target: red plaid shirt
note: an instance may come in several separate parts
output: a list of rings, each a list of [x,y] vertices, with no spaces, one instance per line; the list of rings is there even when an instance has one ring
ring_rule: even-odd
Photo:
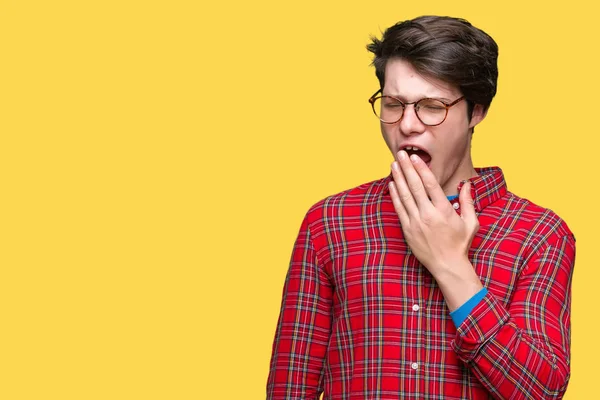
[[[575,255],[575,238],[565,223],[555,214],[507,191],[502,171],[495,168],[476,169],[480,176],[472,179],[475,209],[479,217],[480,228],[472,243],[469,258],[488,293],[458,328],[454,326],[442,293],[429,272],[419,262],[407,246],[387,188],[391,177],[372,182],[322,200],[311,208],[303,221],[294,249],[283,292],[282,306],[275,337],[267,387],[267,399],[318,399],[322,391],[325,399],[486,399],[490,398],[537,399],[561,398],[566,388],[570,371],[570,324],[571,284]]]

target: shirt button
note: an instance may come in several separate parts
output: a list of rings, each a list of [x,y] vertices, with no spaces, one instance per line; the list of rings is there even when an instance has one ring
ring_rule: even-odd
[[[459,208],[460,207],[459,203],[453,203],[453,205],[452,205],[455,210]]]
[[[416,304],[415,303],[412,307],[413,312],[414,311],[418,311],[419,310],[419,306]]]
[[[415,370],[418,369],[418,364],[416,363],[412,363],[411,366],[411,368]]]

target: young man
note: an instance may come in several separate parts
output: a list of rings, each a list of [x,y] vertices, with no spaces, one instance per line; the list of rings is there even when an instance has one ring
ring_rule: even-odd
[[[570,300],[576,241],[568,226],[555,214],[509,192],[500,168],[473,168],[470,151],[473,128],[483,120],[496,92],[498,47],[492,38],[466,21],[447,17],[421,17],[394,25],[367,47],[374,55],[374,64],[381,88],[369,101],[381,122],[383,137],[396,159],[388,177],[324,199],[308,210],[295,245],[283,293],[282,306],[274,342],[266,395],[270,399],[318,399],[322,391],[325,399],[559,399],[566,391],[570,370]]]

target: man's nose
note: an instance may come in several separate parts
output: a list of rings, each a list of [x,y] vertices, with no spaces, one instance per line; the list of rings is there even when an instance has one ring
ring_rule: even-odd
[[[399,128],[402,134],[408,136],[423,133],[426,127],[419,119],[416,113],[416,109],[414,104],[406,104],[402,118],[400,122]]]

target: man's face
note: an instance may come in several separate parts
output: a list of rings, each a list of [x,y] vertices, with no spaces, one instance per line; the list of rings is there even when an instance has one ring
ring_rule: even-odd
[[[426,126],[418,119],[413,105],[406,106],[402,119],[394,124],[381,124],[382,133],[389,148],[396,157],[398,151],[408,146],[414,146],[427,153],[422,157],[428,164],[446,195],[457,194],[457,187],[460,181],[475,176],[470,153],[471,129],[485,117],[485,113],[480,105],[475,106],[470,122],[467,113],[467,102],[463,100],[451,107],[444,122],[437,126]],[[433,78],[421,76],[407,61],[399,59],[390,59],[386,65],[383,95],[394,96],[404,102],[414,102],[426,97],[439,99],[448,104],[463,96],[457,87]],[[413,151],[406,151],[411,155]]]

